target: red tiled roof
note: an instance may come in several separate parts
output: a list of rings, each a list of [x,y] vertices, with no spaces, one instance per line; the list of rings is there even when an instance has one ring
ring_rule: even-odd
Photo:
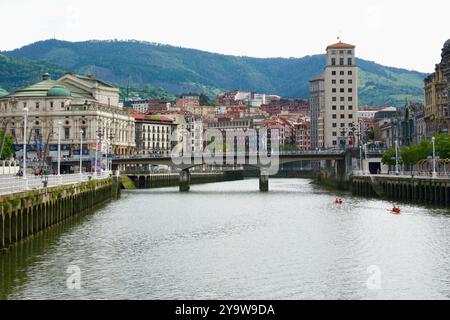
[[[327,49],[332,48],[355,48],[355,46],[353,45],[341,42],[339,42],[328,46]]]
[[[325,80],[324,76],[322,75],[320,76],[310,80],[310,82],[318,81],[321,80]]]

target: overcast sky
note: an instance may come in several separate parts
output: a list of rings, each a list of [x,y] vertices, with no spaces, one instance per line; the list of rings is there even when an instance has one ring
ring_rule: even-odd
[[[10,50],[35,41],[53,38],[75,41],[94,39],[136,39],[198,49],[227,54],[261,57],[302,57],[306,55],[323,53],[328,44],[336,42],[339,35],[343,41],[357,45],[357,56],[387,65],[427,72],[433,71],[435,63],[439,62],[442,45],[450,36],[450,0],[334,0],[179,0],[0,0],[0,31],[0,50]]]

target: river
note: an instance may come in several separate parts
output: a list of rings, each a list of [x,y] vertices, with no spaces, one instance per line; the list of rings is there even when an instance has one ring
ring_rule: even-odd
[[[81,215],[17,245],[9,252],[0,256],[0,298],[5,299],[446,299],[450,298],[450,214],[448,210],[405,205],[401,205],[402,215],[393,215],[387,210],[391,205],[385,201],[353,197],[349,194],[325,190],[304,179],[270,179],[270,193],[259,193],[257,180],[248,180],[191,186],[190,193],[179,193],[177,188],[125,191],[120,198],[92,212]],[[81,289],[69,289],[65,282],[75,269]],[[343,197],[344,203],[341,207],[334,204],[335,197]]]

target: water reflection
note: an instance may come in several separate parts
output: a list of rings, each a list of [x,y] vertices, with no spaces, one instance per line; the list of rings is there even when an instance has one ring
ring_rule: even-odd
[[[270,192],[264,195],[258,191],[258,180],[251,180],[192,186],[191,192],[182,195],[176,188],[141,190],[124,193],[119,201],[112,202],[94,214],[81,217],[21,244],[8,254],[1,256],[1,297],[13,299],[39,298],[46,299],[84,298],[103,299],[293,299],[343,299],[352,298],[359,299],[450,298],[450,222],[447,210],[403,205],[402,216],[388,214],[389,202],[372,199],[355,198],[347,194],[338,194],[310,184],[309,180],[295,179],[272,179],[270,183]],[[77,265],[81,270],[81,290],[69,290],[66,286],[68,265]],[[366,284],[369,275],[367,268],[372,265],[378,267],[381,273],[381,290],[369,290]],[[341,207],[333,204],[336,197],[345,198]]]

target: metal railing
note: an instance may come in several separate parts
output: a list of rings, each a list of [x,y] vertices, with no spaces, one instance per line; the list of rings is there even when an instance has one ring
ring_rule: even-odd
[[[294,151],[260,152],[226,152],[218,153],[217,156],[256,156],[261,155],[284,156],[290,156],[317,155],[340,155],[345,153],[345,150],[334,148],[333,149],[315,150],[298,151]],[[171,158],[172,155],[165,155],[153,154],[151,155],[112,155],[111,159],[115,160],[126,159],[163,159]],[[192,152],[184,155],[190,157],[199,156],[203,156],[203,152]],[[184,156],[180,153],[179,158]]]
[[[420,177],[421,178],[433,178],[433,177],[432,173],[428,172],[418,171],[402,171],[397,174],[395,171],[389,171],[384,173],[376,174],[372,174],[368,172],[358,171],[360,170],[354,170],[352,175],[357,175],[361,176],[363,175],[370,176],[368,175],[377,176],[385,176],[392,177],[396,176],[404,178]],[[450,172],[436,172],[436,178],[450,179]]]
[[[93,173],[74,174],[41,176],[28,176],[26,180],[21,176],[0,176],[0,195],[36,189],[41,189],[47,187],[52,187],[56,186],[74,184],[88,181],[92,179],[105,179],[111,176],[111,172],[103,172],[95,174]]]

